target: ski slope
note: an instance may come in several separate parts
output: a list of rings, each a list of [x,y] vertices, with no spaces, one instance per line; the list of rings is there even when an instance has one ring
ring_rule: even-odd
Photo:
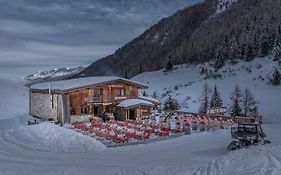
[[[231,103],[230,97],[235,85],[239,85],[242,91],[247,87],[250,89],[258,102],[259,112],[264,118],[266,123],[281,123],[280,117],[281,111],[280,105],[281,97],[281,86],[273,86],[269,84],[269,78],[271,78],[273,71],[277,66],[281,72],[281,66],[270,57],[266,57],[262,58],[258,58],[250,62],[241,61],[236,64],[232,65],[228,63],[218,71],[222,76],[222,78],[212,79],[204,79],[205,76],[200,74],[202,67],[209,68],[207,69],[214,71],[210,64],[192,65],[177,65],[172,72],[166,73],[161,70],[153,72],[148,72],[140,74],[133,78],[133,80],[146,84],[149,88],[145,90],[147,94],[151,95],[156,92],[158,99],[163,102],[169,96],[162,96],[169,91],[173,98],[177,99],[181,106],[181,110],[185,110],[197,113],[200,105],[200,100],[203,89],[203,85],[207,82],[211,90],[213,90],[216,84],[226,107],[230,107]],[[186,97],[190,97],[190,99],[186,102]]]
[[[250,87],[262,106],[260,110],[266,120],[264,130],[272,144],[253,147],[231,152],[226,149],[231,140],[230,135],[230,129],[223,129],[212,132],[197,133],[168,140],[146,144],[113,148],[107,148],[98,141],[87,136],[69,129],[61,127],[51,123],[42,123],[38,125],[26,126],[28,115],[28,90],[23,86],[24,82],[0,79],[0,175],[16,175],[20,174],[29,175],[76,175],[81,174],[86,175],[91,174],[104,175],[125,175],[129,174],[140,175],[236,175],[278,175],[281,171],[281,136],[280,99],[280,87],[273,87],[260,80],[252,80],[256,76],[269,74],[275,64],[265,58],[251,63],[240,63],[233,66],[234,72],[224,74],[225,78],[207,81],[211,86],[217,84],[225,102],[228,103],[229,94],[238,80],[242,87]],[[180,101],[189,95],[191,99],[188,105],[190,110],[196,111],[198,107],[198,99],[201,93],[204,81],[199,73],[199,67],[183,66],[166,75],[160,71],[141,74],[133,79],[146,83],[151,87],[146,92],[151,94],[158,89],[158,95],[177,85],[187,84],[187,86],[179,86],[178,90],[174,90],[171,94]],[[253,72],[246,75],[244,69],[240,69],[242,65],[246,66],[253,63]],[[256,69],[254,65],[263,63],[263,68]]]

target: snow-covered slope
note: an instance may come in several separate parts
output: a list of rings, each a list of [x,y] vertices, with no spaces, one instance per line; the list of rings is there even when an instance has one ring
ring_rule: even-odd
[[[223,79],[207,80],[212,85],[217,84],[226,102],[229,97],[229,93],[237,82],[242,87],[249,86],[263,106],[260,110],[266,119],[276,117],[277,124],[265,124],[264,130],[272,144],[260,146],[229,152],[226,148],[230,141],[230,129],[223,129],[212,132],[196,133],[169,140],[147,144],[114,148],[106,148],[96,140],[72,130],[48,123],[31,126],[26,125],[28,109],[28,93],[23,81],[0,80],[0,155],[0,174],[19,175],[17,174],[56,175],[64,174],[71,175],[87,174],[108,175],[124,175],[131,174],[138,175],[142,174],[151,175],[244,175],[252,174],[259,175],[280,175],[281,154],[280,119],[280,87],[273,87],[266,84],[267,80],[253,79],[262,75],[266,79],[266,74],[270,75],[275,63],[267,58],[251,62],[235,64],[229,71],[230,66],[226,66],[222,70],[227,69]],[[197,110],[199,97],[202,90],[203,79],[204,75],[200,75],[200,66],[193,66],[181,65],[172,72],[165,75],[160,71],[141,74],[133,79],[142,81],[150,86],[147,93],[152,93],[157,90],[159,96],[168,89],[177,89],[170,93],[180,100],[188,96],[192,98],[189,104],[189,110]],[[247,73],[249,65],[252,65],[252,73]]]
[[[232,5],[232,3],[239,1],[237,0],[218,0],[218,2],[216,14],[220,13],[224,11]]]
[[[265,121],[269,123],[276,122],[281,122],[280,112],[281,113],[280,103],[281,101],[281,86],[273,86],[269,84],[269,78],[271,78],[275,66],[281,68],[277,61],[273,61],[272,57],[266,57],[264,58],[258,58],[251,62],[246,62],[242,61],[233,65],[228,63],[216,73],[210,65],[211,64],[192,66],[194,65],[177,65],[173,71],[168,73],[164,73],[163,70],[152,72],[141,73],[132,79],[146,84],[150,88],[146,90],[147,94],[151,95],[156,93],[159,100],[164,102],[169,93],[175,98],[176,98],[181,106],[182,110],[187,110],[193,112],[198,112],[204,82],[207,82],[212,90],[216,84],[225,104],[229,108],[231,103],[230,98],[232,92],[236,84],[240,86],[242,90],[247,87],[252,91],[259,103],[259,113],[265,117]],[[207,74],[201,74],[203,68],[208,69],[208,74],[219,78],[204,79]],[[222,76],[222,78],[218,77]]]
[[[78,66],[80,67],[65,68],[61,68],[55,69],[44,71],[40,71],[34,74],[29,75],[24,78],[25,80],[30,81],[34,81],[46,79],[52,78],[56,78],[70,76],[78,73],[85,69],[86,66]]]

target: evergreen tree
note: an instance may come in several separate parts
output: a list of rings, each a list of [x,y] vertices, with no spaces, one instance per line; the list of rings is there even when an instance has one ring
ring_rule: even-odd
[[[234,90],[231,96],[232,105],[231,108],[231,115],[234,116],[241,116],[242,110],[240,106],[240,102],[242,101],[241,98],[242,98],[242,94],[240,89],[238,85],[236,85]]]
[[[173,69],[173,65],[170,59],[169,60],[167,63],[165,67],[165,71],[167,72],[172,70]]]
[[[274,45],[274,49],[276,47],[280,47],[281,37],[281,27],[279,24],[278,29],[275,36]]]
[[[157,99],[157,91],[154,91],[152,95],[153,98]]]
[[[139,68],[139,73],[138,71],[139,74],[143,72],[142,65],[140,65]]]
[[[214,66],[215,69],[217,70],[223,67],[225,63],[225,61],[223,57],[222,56],[218,56],[216,59]]]
[[[272,83],[274,85],[279,85],[280,83],[281,76],[279,70],[276,68],[272,76],[273,76]]]
[[[201,104],[199,110],[200,113],[207,113],[207,110],[209,106],[209,88],[207,82],[206,82],[203,87],[202,97],[201,100]]]
[[[258,114],[258,110],[257,103],[249,88],[246,88],[244,94],[243,102],[244,114],[245,117],[256,117]]]
[[[166,99],[164,103],[163,108],[165,111],[171,111],[178,110],[180,107],[177,101],[177,100],[172,98],[170,94],[167,99]]]
[[[273,48],[272,53],[273,57],[276,59],[280,59],[281,57],[281,47],[279,46],[277,46]]]
[[[215,84],[214,92],[211,99],[210,106],[211,108],[216,107],[222,107],[223,105],[223,104],[220,94],[217,89],[217,87]]]
[[[124,73],[124,78],[128,79],[128,74],[126,69]]]
[[[143,96],[147,97],[148,95],[145,90],[144,92],[143,90]]]

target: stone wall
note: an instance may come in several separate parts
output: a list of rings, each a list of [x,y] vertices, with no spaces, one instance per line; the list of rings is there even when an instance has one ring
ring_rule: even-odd
[[[58,120],[58,94],[37,93],[36,93],[30,92],[30,115],[44,119],[53,118],[54,122]]]

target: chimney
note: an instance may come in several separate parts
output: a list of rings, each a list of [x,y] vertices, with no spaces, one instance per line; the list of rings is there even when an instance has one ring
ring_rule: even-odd
[[[49,94],[51,94],[52,86],[52,82],[49,82]]]

